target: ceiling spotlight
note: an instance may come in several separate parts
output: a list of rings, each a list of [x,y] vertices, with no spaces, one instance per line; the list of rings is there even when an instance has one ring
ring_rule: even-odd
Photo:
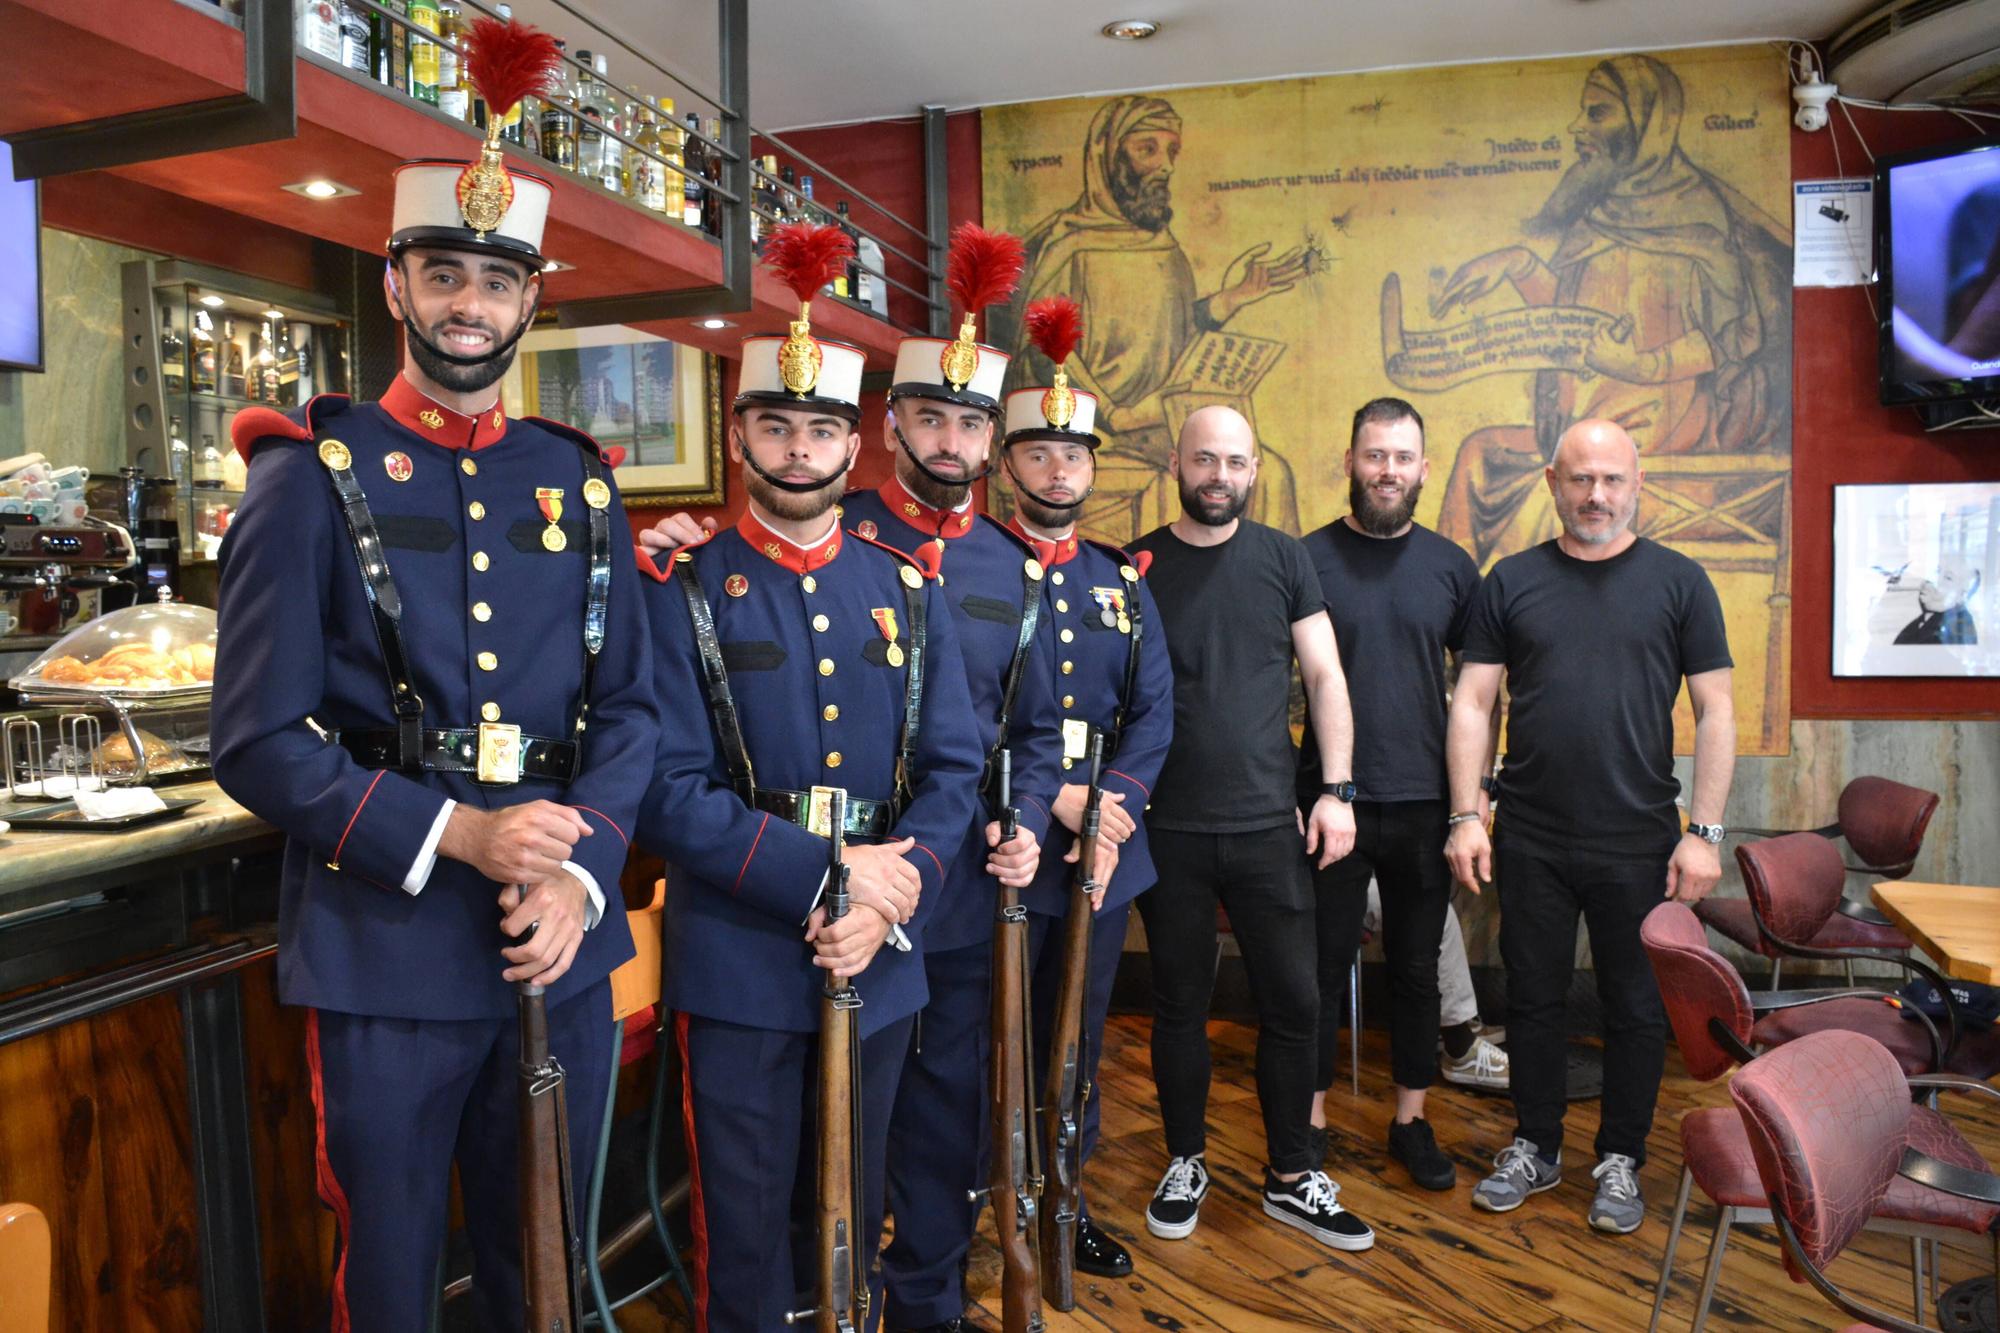
[[[200,297],[200,304],[212,309],[222,307],[225,303],[224,297],[212,294]]]
[[[329,179],[318,178],[282,186],[284,190],[316,200],[325,200],[356,195],[360,193],[357,189]]]
[[[708,318],[699,321],[699,327],[706,329],[715,330],[731,327],[731,321],[719,318]]]
[[[287,318],[285,312],[275,307],[265,309],[262,313],[263,317],[267,319],[278,320],[284,320]]]
[[[1158,22],[1144,19],[1125,19],[1107,23],[1101,30],[1102,35],[1116,40],[1127,41],[1141,40],[1155,35],[1161,26]]]

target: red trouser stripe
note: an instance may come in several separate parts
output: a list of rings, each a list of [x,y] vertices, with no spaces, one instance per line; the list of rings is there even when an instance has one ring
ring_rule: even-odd
[[[319,1035],[319,1012],[315,1009],[307,1009],[306,1050],[310,1073],[311,1093],[315,1111],[316,1147],[316,1184],[319,1195],[335,1217],[340,1257],[333,1277],[332,1292],[331,1333],[349,1333],[350,1323],[345,1284],[345,1269],[351,1241],[349,1203],[335,1173],[328,1155],[323,1077]]]
[[[678,1013],[675,1020],[676,1037],[682,1064],[682,1109],[690,1178],[690,1217],[694,1240],[695,1293],[696,1297],[695,1333],[708,1333],[709,1284],[708,1277],[709,1245],[692,1095],[692,1079],[688,1048],[688,1014]]]

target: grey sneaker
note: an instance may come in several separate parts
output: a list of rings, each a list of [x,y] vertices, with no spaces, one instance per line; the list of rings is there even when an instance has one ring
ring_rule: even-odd
[[[1635,1174],[1637,1164],[1633,1158],[1622,1154],[1611,1153],[1604,1156],[1591,1173],[1599,1184],[1588,1214],[1589,1225],[1598,1230],[1618,1234],[1628,1234],[1637,1230],[1644,1221],[1645,1207]]]
[[[1518,1136],[1495,1160],[1495,1171],[1476,1186],[1473,1193],[1473,1202],[1476,1207],[1492,1212],[1507,1212],[1518,1208],[1530,1195],[1551,1189],[1560,1183],[1560,1152],[1553,1162],[1543,1160],[1536,1145]]]
[[[1442,1062],[1442,1075],[1446,1081],[1456,1085],[1504,1091],[1510,1084],[1510,1064],[1508,1055],[1483,1035],[1477,1035],[1463,1059],[1453,1060],[1447,1055]]]

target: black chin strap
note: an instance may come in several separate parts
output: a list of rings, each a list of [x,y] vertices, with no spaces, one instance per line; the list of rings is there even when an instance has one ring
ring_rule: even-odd
[[[796,482],[784,480],[774,475],[758,464],[746,442],[742,447],[744,460],[756,475],[767,483],[784,492],[795,494],[807,494],[821,490],[833,484],[846,474],[852,465],[852,457],[846,460],[836,471],[821,479],[810,482]]]
[[[961,479],[944,477],[928,468],[916,454],[905,438],[892,408],[890,412],[891,425],[898,443],[911,462],[921,474],[940,487],[968,487],[992,474],[995,466],[997,450],[989,450],[989,460],[985,468],[978,473]]]
[[[1094,492],[1094,483],[1074,500],[1067,502],[1058,502],[1047,499],[1028,488],[1020,479],[1012,466],[1010,457],[1006,469],[1009,480],[1017,492],[1047,509],[1065,512],[1075,510],[1084,504]]]
[[[422,332],[411,317],[409,302],[400,287],[400,258],[397,262],[398,281],[396,285],[398,304],[402,306],[401,318],[407,335],[433,356],[448,364],[461,367],[478,366],[509,355],[532,325],[539,311],[540,291],[538,286],[535,300],[526,312],[514,333],[491,351],[479,356],[465,356],[448,352],[435,343]]]

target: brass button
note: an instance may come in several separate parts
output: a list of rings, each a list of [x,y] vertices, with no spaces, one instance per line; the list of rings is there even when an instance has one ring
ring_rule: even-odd
[[[1066,770],[1073,768],[1075,762],[1069,757],[1062,758],[1062,768]]]
[[[829,768],[836,768],[840,766],[842,762],[842,756],[839,751],[829,752],[825,759],[825,766]]]
[[[1050,576],[1052,582],[1057,585],[1062,585],[1065,580],[1062,571],[1055,571]]]
[[[500,706],[495,702],[488,701],[481,706],[481,715],[483,720],[490,722],[498,721],[501,715]]]
[[[482,623],[491,620],[492,612],[489,604],[482,601],[474,604],[471,610],[474,619]]]
[[[1065,628],[1060,631],[1059,640],[1065,644],[1070,643],[1074,640],[1074,633],[1070,628]]]
[[[468,513],[470,518],[475,521],[483,520],[485,513],[485,508],[482,502],[474,501],[468,505]]]
[[[818,664],[818,672],[823,676],[829,676],[834,673],[835,665],[832,659],[828,658],[822,658]]]
[[[816,580],[811,574],[803,576],[801,582],[802,589],[808,594],[813,594],[816,590]]]
[[[479,653],[476,659],[478,665],[482,670],[490,672],[497,669],[497,656],[489,651]]]
[[[479,470],[476,463],[470,456],[461,457],[460,467],[462,472],[468,476],[475,476]]]
[[[1067,601],[1060,598],[1055,601],[1054,605],[1057,612],[1061,613],[1065,613],[1069,610]]]
[[[822,713],[823,719],[830,722],[837,720],[839,716],[839,710],[837,705],[829,704],[823,708]]]
[[[828,629],[830,623],[828,618],[825,614],[814,615],[812,622],[812,626],[815,631],[824,632]]]
[[[1062,699],[1062,706],[1066,709],[1074,707],[1074,697],[1071,695],[1065,695]]]
[[[471,560],[472,566],[476,571],[484,572],[489,568],[490,562],[488,556],[482,550],[473,553]]]
[[[1065,661],[1061,662],[1061,672],[1066,675],[1073,673],[1074,667],[1073,661]]]

